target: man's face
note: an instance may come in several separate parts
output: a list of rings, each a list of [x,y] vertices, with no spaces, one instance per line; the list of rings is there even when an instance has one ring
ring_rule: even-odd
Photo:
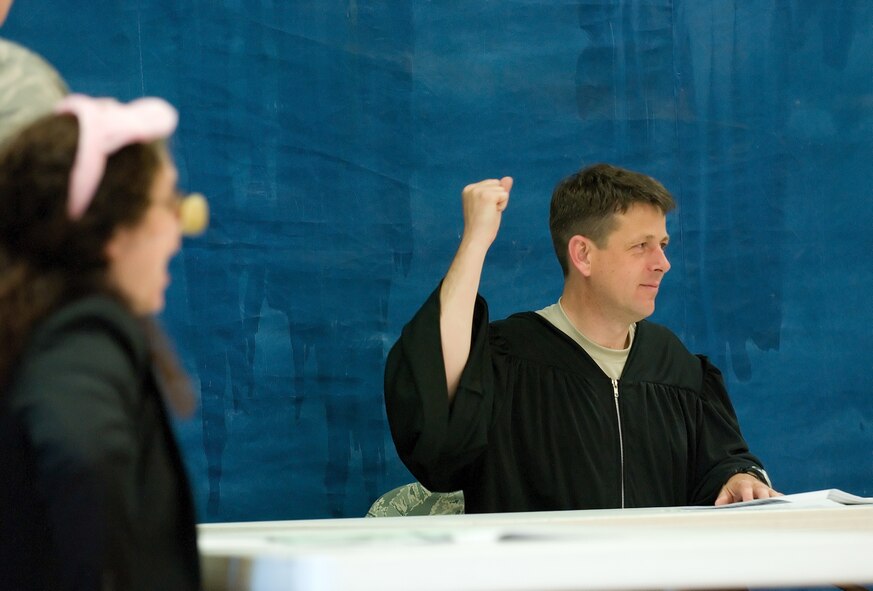
[[[659,208],[651,205],[638,203],[631,206],[626,213],[615,215],[616,225],[602,249],[592,244],[590,255],[590,284],[600,313],[606,316],[605,320],[629,324],[650,316],[655,310],[655,300],[661,280],[670,267],[664,251],[669,240],[666,228],[666,218]]]

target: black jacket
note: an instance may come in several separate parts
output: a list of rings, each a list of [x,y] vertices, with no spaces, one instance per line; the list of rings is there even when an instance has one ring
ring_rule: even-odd
[[[124,308],[106,297],[90,297],[66,306],[36,327],[9,387],[0,397],[0,588],[22,590],[199,589],[200,579],[194,512],[186,474],[151,367],[144,333],[135,318]]]

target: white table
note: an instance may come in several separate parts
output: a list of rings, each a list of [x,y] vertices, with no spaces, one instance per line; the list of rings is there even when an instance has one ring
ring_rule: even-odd
[[[632,589],[694,589],[735,587],[826,586],[832,584],[873,584],[873,505],[819,508],[778,506],[737,509],[647,509],[267,522],[200,525],[199,538],[207,591],[334,591],[428,591]]]

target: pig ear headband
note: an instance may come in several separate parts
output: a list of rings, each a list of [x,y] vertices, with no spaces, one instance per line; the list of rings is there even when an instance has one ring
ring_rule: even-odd
[[[104,174],[107,158],[125,146],[136,143],[144,143],[167,138],[174,132],[178,121],[177,111],[163,99],[151,97],[143,98],[124,104],[110,98],[94,98],[79,94],[65,96],[54,108],[55,114],[72,114],[78,118],[79,132],[77,150],[70,177],[67,210],[70,220],[80,219],[90,204]]]

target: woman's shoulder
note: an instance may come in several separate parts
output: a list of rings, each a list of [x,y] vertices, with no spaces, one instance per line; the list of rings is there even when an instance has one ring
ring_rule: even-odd
[[[76,341],[79,346],[96,349],[111,347],[124,349],[138,366],[145,361],[147,353],[146,339],[140,323],[134,315],[118,301],[106,295],[90,295],[70,302],[57,309],[35,327],[28,348],[31,353],[57,344],[61,342]],[[91,353],[98,354],[97,349]]]

